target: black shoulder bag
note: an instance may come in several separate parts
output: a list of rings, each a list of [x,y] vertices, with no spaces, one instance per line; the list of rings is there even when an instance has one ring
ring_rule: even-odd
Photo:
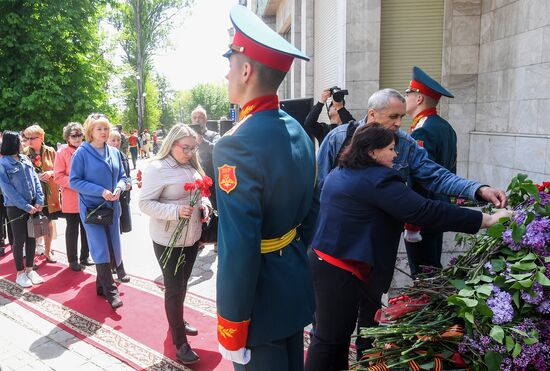
[[[105,201],[95,208],[86,208],[86,214],[85,223],[87,224],[108,225],[112,224],[114,219],[114,208],[109,207],[106,205],[107,201]],[[114,175],[111,167],[112,181],[114,184],[113,179]]]

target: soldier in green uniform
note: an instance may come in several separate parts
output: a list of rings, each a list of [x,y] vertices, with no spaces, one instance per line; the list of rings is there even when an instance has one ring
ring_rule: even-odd
[[[455,131],[449,123],[438,115],[436,107],[441,96],[454,97],[451,93],[418,67],[414,66],[412,72],[412,79],[406,93],[406,111],[413,119],[410,130],[412,137],[416,140],[418,145],[426,149],[429,158],[450,171],[456,174],[457,148],[457,137]],[[411,274],[414,276],[422,272],[421,266],[441,267],[441,258],[443,238],[443,233],[425,226],[421,228],[406,224],[405,229],[405,242]],[[410,182],[413,190],[427,198],[449,202],[448,195],[437,194],[426,190],[411,178]]]
[[[230,101],[241,106],[239,122],[215,144],[213,156],[219,217],[217,296],[219,350],[223,357],[232,361],[236,370],[258,370],[267,371],[304,370],[303,328],[312,321],[314,308],[313,286],[306,251],[313,231],[318,203],[314,191],[316,169],[313,144],[298,122],[279,108],[277,91],[295,57],[308,60],[306,56],[273,31],[244,6],[235,6],[229,15],[236,31],[226,56],[231,66],[227,76]]]

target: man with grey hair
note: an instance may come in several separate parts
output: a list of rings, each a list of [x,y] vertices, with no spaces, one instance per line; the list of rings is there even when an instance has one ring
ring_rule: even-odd
[[[491,202],[497,207],[505,207],[507,203],[507,198],[504,191],[470,180],[457,176],[438,164],[430,160],[425,149],[418,146],[415,140],[399,128],[406,113],[405,98],[397,90],[387,88],[376,92],[369,98],[367,116],[355,126],[376,122],[398,134],[399,141],[395,148],[397,155],[393,163],[393,167],[405,179],[412,179],[426,189],[432,192],[446,195],[467,197],[473,200],[480,199]],[[350,123],[338,127],[330,132],[322,143],[317,155],[318,172],[317,183],[319,190],[323,188],[324,181],[329,172],[337,165],[338,156],[342,149],[353,133],[353,127],[348,131]],[[376,279],[372,279],[363,289],[363,295],[359,312],[358,328],[375,326],[374,315],[381,306],[381,297],[383,293],[388,291],[389,287],[380,287]],[[363,351],[370,347],[370,341],[359,337],[356,339],[357,356],[360,360]],[[376,267],[380,269],[393,269],[393,267]],[[376,275],[376,269],[373,274]]]

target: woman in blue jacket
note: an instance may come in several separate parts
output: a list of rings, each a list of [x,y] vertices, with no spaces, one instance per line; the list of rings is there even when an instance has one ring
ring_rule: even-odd
[[[392,169],[393,161],[397,155],[395,149],[398,138],[396,134],[375,123],[358,128],[349,147],[343,152],[339,167],[335,169],[327,176],[321,195],[319,216],[315,235],[308,254],[313,275],[316,301],[315,326],[307,356],[306,370],[316,371],[349,369],[348,354],[350,339],[356,324],[360,299],[369,301],[374,314],[380,306],[381,295],[390,288],[400,238],[404,222],[460,232],[474,233],[495,223],[501,218],[509,214],[505,211],[490,215],[423,198],[408,187],[398,172]]]
[[[12,230],[14,238],[12,249],[17,272],[16,283],[23,287],[29,287],[36,284],[45,282],[33,269],[36,244],[35,238],[29,237],[27,231],[27,222],[29,216],[41,211],[44,203],[44,195],[37,175],[32,164],[27,156],[19,154],[21,149],[20,138],[18,132],[4,131],[0,151],[1,155],[0,162],[0,185],[4,198],[9,225]],[[25,265],[23,259],[23,246],[25,246]]]
[[[128,181],[117,149],[106,145],[111,129],[111,125],[106,116],[99,114],[90,114],[84,124],[84,129],[86,141],[76,151],[72,159],[69,181],[71,188],[78,192],[80,217],[85,227],[91,256],[96,264],[97,275],[96,282],[96,290],[98,295],[104,295],[114,310],[123,304],[119,296],[118,290],[111,275],[110,264],[112,256],[118,268],[122,263],[119,226],[120,210],[119,198],[122,190],[126,189]],[[85,223],[87,213],[101,206],[114,209],[114,215],[112,223],[107,225]]]

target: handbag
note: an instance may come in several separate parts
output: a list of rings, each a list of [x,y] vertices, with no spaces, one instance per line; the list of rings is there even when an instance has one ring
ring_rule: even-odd
[[[87,208],[86,213],[85,223],[88,224],[109,225],[113,223],[114,213],[114,209],[102,205],[94,209]]]
[[[30,238],[36,238],[49,235],[49,222],[48,218],[41,213],[37,213],[30,216],[27,221],[27,233]]]
[[[217,243],[218,227],[218,212],[214,209],[210,217],[209,221],[202,224],[202,231],[201,236],[199,242],[206,244],[213,244]]]

